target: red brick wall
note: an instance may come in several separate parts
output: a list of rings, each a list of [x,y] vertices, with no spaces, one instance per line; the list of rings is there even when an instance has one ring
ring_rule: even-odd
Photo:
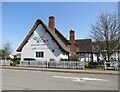
[[[50,16],[49,19],[48,27],[49,26],[52,30],[54,34],[55,32],[55,17],[54,16]]]
[[[70,33],[70,43],[71,43],[70,47],[70,51],[76,53],[77,53],[77,46],[75,44],[75,35],[73,30],[71,30]]]

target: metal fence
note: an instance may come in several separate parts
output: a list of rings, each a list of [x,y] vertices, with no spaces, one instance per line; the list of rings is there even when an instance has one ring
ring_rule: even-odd
[[[60,68],[73,69],[84,69],[84,62],[80,61],[61,61],[55,62],[54,60],[54,62],[40,61],[20,61],[20,66],[27,67],[39,67],[43,68],[41,67],[46,68]]]
[[[120,70],[120,61],[116,61],[106,62],[105,60],[104,64],[105,70],[111,69],[119,71],[117,70]]]
[[[0,60],[0,66],[10,66],[10,60]]]

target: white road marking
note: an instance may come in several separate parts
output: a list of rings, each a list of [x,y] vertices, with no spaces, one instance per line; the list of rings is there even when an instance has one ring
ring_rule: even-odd
[[[74,81],[79,82],[83,82],[87,81],[79,78],[75,78],[75,79],[72,80]]]
[[[90,81],[107,81],[109,80],[95,78],[88,78],[82,77],[84,78],[72,77],[60,76],[52,76],[55,78],[60,78],[73,79],[71,80],[79,82]]]
[[[93,80],[100,81],[109,81],[104,79],[90,78],[81,78],[84,80],[89,80],[93,81],[91,80],[95,81]]]
[[[73,79],[77,77],[71,77],[59,76],[54,76],[52,77],[59,78],[68,78]]]

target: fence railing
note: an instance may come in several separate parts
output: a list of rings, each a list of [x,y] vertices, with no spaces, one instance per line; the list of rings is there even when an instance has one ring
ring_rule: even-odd
[[[39,67],[43,68],[41,67],[46,68],[65,68],[68,69],[66,68],[73,69],[84,69],[84,62],[80,61],[62,61],[54,62],[40,61],[20,61],[20,66],[29,67]]]
[[[120,71],[120,61],[116,61],[106,62],[105,60],[104,64],[105,70],[109,69],[113,69],[118,71],[119,69]]]
[[[10,60],[0,60],[0,66],[10,66]]]

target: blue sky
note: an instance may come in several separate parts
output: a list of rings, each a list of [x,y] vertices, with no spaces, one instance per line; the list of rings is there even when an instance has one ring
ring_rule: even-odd
[[[112,13],[116,8],[117,10],[117,2],[80,2],[72,3],[74,2],[68,3],[64,3],[66,2],[61,3],[57,3],[47,2],[46,3],[40,2],[32,3],[34,2],[18,2],[15,3],[11,2],[3,2],[2,5],[2,42],[4,43],[8,41],[13,43],[12,44],[12,45],[14,52],[22,42],[31,29],[37,19],[42,19],[42,21],[46,24],[48,24],[48,17],[52,15],[55,16],[56,22],[56,27],[68,40],[69,38],[69,32],[71,29],[75,30],[75,35],[76,39],[90,38],[90,25],[96,21],[98,16],[103,12],[110,12]]]

